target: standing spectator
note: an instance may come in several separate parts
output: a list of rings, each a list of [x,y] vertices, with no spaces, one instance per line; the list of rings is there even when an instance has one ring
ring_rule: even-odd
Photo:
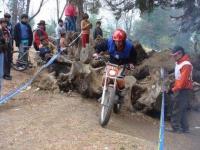
[[[4,74],[3,78],[7,80],[12,80],[12,78],[10,74],[11,64],[11,54],[12,56],[11,52],[10,43],[11,37],[9,29],[7,27],[7,21],[4,17],[2,20],[1,18],[1,28],[3,36],[4,42],[5,42],[4,57]]]
[[[75,6],[73,1],[71,0],[69,0],[69,2],[67,6],[65,8],[65,17],[66,15],[65,21],[65,25],[66,31],[74,31],[75,33],[76,29],[76,22],[78,11],[77,7]]]
[[[96,27],[93,33],[93,38],[94,40],[98,37],[100,36],[103,37],[103,33],[101,27],[101,22],[99,21],[96,22]]]
[[[13,37],[13,33],[14,35],[13,30],[13,26],[10,19],[11,19],[11,15],[9,13],[5,13],[4,16],[5,20],[6,18],[7,24],[7,28],[8,28],[10,32],[12,37]]]
[[[56,42],[57,46],[57,50],[61,49],[60,48],[60,45],[61,33],[65,33],[66,31],[64,26],[63,25],[63,21],[64,20],[60,19],[58,20],[58,24],[55,31],[56,33],[56,40],[57,44]]]
[[[171,122],[172,130],[173,132],[180,133],[185,132],[183,133],[189,132],[189,127],[187,119],[187,112],[189,105],[189,100],[191,100],[193,84],[192,86],[192,69],[193,67],[191,63],[188,55],[186,54],[185,53],[184,49],[180,46],[175,46],[172,50],[172,55],[174,58],[176,62],[175,69],[175,82],[171,90],[172,94]]]
[[[11,15],[9,13],[5,13],[4,16],[5,20],[6,18],[7,24],[7,28],[9,29],[11,37],[10,39],[9,46],[10,50],[8,51],[11,51],[11,56],[10,54],[11,59],[10,57],[12,63],[13,58],[12,54],[13,50],[13,39],[14,35],[13,30],[13,26],[10,19],[11,19]]]
[[[0,19],[0,80],[3,78],[4,74],[4,53],[6,49],[6,42],[3,34],[2,25],[2,19]],[[1,89],[1,84],[0,86],[0,91]]]
[[[44,40],[45,41],[49,41],[48,39],[48,35],[46,31],[46,24],[44,20],[39,20],[41,21],[37,24],[38,26],[34,34],[34,47],[38,52],[39,50],[39,48],[42,47],[42,43],[40,43]]]
[[[26,14],[22,14],[21,17],[21,22],[17,23],[14,28],[14,39],[16,43],[16,45],[19,49],[19,50],[23,56],[22,60],[28,63],[27,60],[28,62],[28,54],[29,53],[25,54],[29,49],[29,48],[32,44],[33,40],[33,33],[31,27],[28,22],[29,21],[28,19],[28,15]],[[20,66],[23,64],[18,64],[20,68]],[[21,57],[20,55],[19,57]]]
[[[82,47],[85,48],[86,46],[87,43],[88,45],[89,41],[90,30],[92,27],[92,25],[88,19],[89,19],[89,15],[86,13],[84,13],[83,16],[83,18],[81,22],[81,32],[82,36],[81,34],[82,42]]]

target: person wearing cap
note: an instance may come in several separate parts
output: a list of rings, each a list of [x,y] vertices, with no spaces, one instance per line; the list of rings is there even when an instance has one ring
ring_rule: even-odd
[[[134,46],[131,41],[127,39],[127,35],[125,31],[122,29],[116,29],[113,34],[110,38],[103,41],[95,46],[96,53],[94,54],[93,55],[94,58],[98,58],[101,53],[104,52],[108,52],[110,56],[109,61],[110,63],[118,65],[122,65],[129,64],[130,68],[133,69],[135,64],[137,63],[137,59],[136,61],[137,56],[136,49],[135,51]],[[119,88],[122,89],[125,87],[125,83],[124,80],[120,80],[119,83]]]
[[[12,55],[10,46],[11,36],[9,29],[7,27],[7,20],[4,18],[2,18],[1,21],[1,29],[3,36],[5,46],[4,49],[4,74],[3,78],[7,80],[12,80],[12,78],[10,74],[11,66],[11,55]]]
[[[193,86],[192,81],[192,73],[193,67],[190,61],[189,55],[185,53],[185,51],[183,47],[179,46],[175,46],[175,47],[171,49],[171,54],[176,62],[175,65],[175,81],[171,89],[172,96],[171,103],[172,101],[171,108],[171,121],[172,131],[178,133],[180,133],[185,132],[183,133],[189,132],[189,127],[187,119],[187,112],[189,104],[189,101],[191,98]]]
[[[57,43],[56,42],[57,46],[57,50],[61,49],[60,48],[60,45],[61,33],[65,33],[66,32],[65,28],[63,24],[63,20],[61,19],[59,19],[58,22],[58,24],[55,30],[56,35],[56,39]]]
[[[29,26],[29,22],[28,15],[26,14],[22,14],[21,17],[21,21],[15,25],[14,30],[14,38],[16,45],[19,49],[19,50],[23,56],[23,61],[27,62],[28,60],[28,53],[25,53],[30,49],[28,48],[32,45],[33,39],[33,34],[30,24]],[[23,64],[18,64],[19,66],[19,67]]]
[[[65,8],[65,17],[66,15],[65,21],[65,25],[66,31],[74,31],[75,33],[76,29],[76,21],[78,12],[78,8],[75,6],[73,1],[71,0],[69,0],[68,4]]]
[[[101,21],[97,21],[96,23],[96,27],[93,33],[93,37],[94,41],[97,37],[101,36],[99,37],[103,37],[103,32],[101,28]]]
[[[34,32],[34,47],[38,52],[39,50],[39,48],[42,47],[42,42],[43,40],[48,41],[49,41],[48,37],[48,33],[46,31],[46,24],[44,20],[39,20],[41,21],[37,24],[38,26],[37,28]]]

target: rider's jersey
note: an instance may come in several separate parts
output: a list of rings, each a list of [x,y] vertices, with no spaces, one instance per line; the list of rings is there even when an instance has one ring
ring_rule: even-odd
[[[110,60],[109,60],[110,62],[118,65],[129,64],[129,63],[136,64],[136,60],[137,54],[132,43],[130,42],[132,41],[127,40],[125,41],[125,45],[123,50],[121,51],[117,51],[117,49],[115,43],[112,39],[113,38],[110,38],[106,40],[95,46],[96,52],[99,53],[102,51],[107,51],[110,55]]]

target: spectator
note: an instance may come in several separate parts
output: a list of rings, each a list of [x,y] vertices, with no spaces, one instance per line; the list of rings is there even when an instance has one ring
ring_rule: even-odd
[[[40,54],[39,54],[42,60],[46,62],[50,60],[54,53],[55,46],[52,44],[46,39],[42,40],[41,39],[41,43],[39,47]]]
[[[56,33],[56,40],[57,44],[56,42],[57,46],[57,50],[61,49],[60,48],[60,45],[61,33],[65,33],[66,31],[64,26],[63,25],[63,21],[64,20],[60,19],[58,20],[58,24],[55,31]]]
[[[78,12],[78,10],[76,6],[75,6],[73,1],[71,0],[69,0],[69,2],[65,9],[65,17],[66,15],[65,21],[65,25],[66,31],[74,31],[75,33],[76,29],[76,20]]]
[[[41,20],[38,24],[38,26],[35,32],[34,33],[34,48],[38,51],[39,51],[39,47],[42,47],[42,43],[41,42],[42,40],[49,41],[48,38],[48,33],[46,31],[46,24],[44,20]]]
[[[10,57],[12,58],[8,58],[11,59],[11,63],[13,59],[12,57],[13,45],[13,35],[14,37],[13,29],[13,25],[12,25],[10,20],[11,16],[9,13],[5,13],[4,16],[4,17],[7,22],[7,28],[9,29],[11,37],[10,39],[9,46],[10,50],[9,50],[11,53]]]
[[[4,53],[5,49],[4,51],[5,45],[5,39],[3,38],[3,34],[1,24],[1,18],[0,21],[0,81],[3,77],[4,73],[4,68],[3,70],[4,66],[4,61],[3,63],[4,59]],[[1,91],[1,86],[0,89]]]
[[[86,45],[87,43],[88,45],[89,41],[90,29],[92,28],[92,24],[90,23],[88,19],[89,19],[89,15],[86,13],[84,13],[83,16],[83,18],[81,22],[81,32],[82,36],[81,34],[82,42],[82,47],[84,47],[85,49]]]
[[[62,48],[64,48],[68,46],[67,44],[66,37],[66,32],[62,32],[64,33],[61,33],[60,46]]]
[[[16,45],[19,49],[19,52],[20,50],[22,56],[18,56],[21,57],[22,57],[23,61],[29,63],[27,62],[28,60],[28,53],[25,53],[30,49],[28,48],[32,45],[33,39],[33,33],[31,27],[28,22],[29,22],[28,17],[28,15],[26,14],[22,14],[21,17],[21,22],[17,23],[14,28],[14,39],[16,43]],[[24,64],[22,64],[18,63],[19,67]]]
[[[171,93],[172,98],[171,103],[171,124],[172,130],[170,131],[177,133],[188,133],[189,131],[189,126],[187,118],[188,118],[188,112],[187,112],[189,105],[189,101],[192,100],[192,91],[193,87],[192,78],[192,73],[193,67],[192,65],[188,54],[186,54],[184,48],[180,46],[176,46],[171,50],[171,54],[176,62],[175,67],[175,81],[169,93]]]
[[[4,17],[7,22],[7,27],[9,30],[13,38],[13,26],[10,20],[11,19],[11,15],[9,13],[5,13],[4,16]]]
[[[11,37],[9,29],[7,27],[7,22],[5,18],[4,18],[2,19],[1,20],[1,29],[3,37],[5,43],[3,44],[5,44],[4,51],[4,74],[3,78],[7,80],[12,80],[12,78],[10,74],[11,64],[11,54],[10,43],[9,45]]]
[[[96,22],[96,27],[93,33],[93,38],[94,40],[98,37],[100,36],[103,37],[103,33],[101,27],[101,22],[99,21]]]

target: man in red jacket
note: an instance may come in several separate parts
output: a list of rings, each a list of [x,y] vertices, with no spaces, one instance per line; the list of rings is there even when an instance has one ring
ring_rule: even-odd
[[[185,53],[184,49],[180,46],[175,46],[172,50],[171,54],[174,58],[176,62],[175,67],[175,82],[171,90],[173,94],[172,96],[171,124],[173,131],[173,132],[180,133],[185,132],[183,133],[189,132],[189,127],[187,119],[187,110],[189,105],[189,101],[191,98],[193,85],[192,87],[192,73],[193,67],[191,63],[188,55],[186,54]]]
[[[38,23],[38,27],[34,33],[34,47],[38,52],[39,50],[39,48],[42,47],[42,43],[41,43],[44,39],[44,41],[48,41],[48,35],[46,31],[46,24],[44,20],[42,20]]]

